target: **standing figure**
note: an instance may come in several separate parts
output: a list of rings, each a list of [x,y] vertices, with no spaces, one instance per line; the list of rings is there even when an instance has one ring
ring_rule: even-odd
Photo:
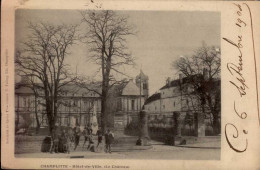
[[[74,142],[75,141],[74,138],[74,133],[72,128],[70,127],[68,127],[68,135],[69,145],[70,149],[72,146],[71,146]]]
[[[84,140],[83,147],[82,145],[83,149],[86,142],[87,141],[88,141],[90,133],[89,132],[88,128],[86,126],[83,131],[83,135],[85,139]]]
[[[96,148],[98,148],[99,144],[102,143],[102,133],[100,127],[97,131],[98,141]]]
[[[75,151],[79,143],[80,137],[80,127],[77,125],[74,129],[74,139],[75,139],[74,143],[75,145],[74,149]]]
[[[70,144],[69,139],[70,141],[69,136],[65,129],[63,129],[60,139],[59,144],[59,149],[60,151],[58,152],[69,153],[70,153],[70,146],[69,142]]]
[[[53,153],[53,151],[56,153],[58,153],[59,137],[58,134],[58,130],[56,126],[54,127],[54,131],[52,135],[52,147],[51,145],[50,153]]]
[[[114,138],[114,134],[109,130],[108,129],[105,135],[106,150],[104,151],[111,153],[111,143],[113,142]]]
[[[95,152],[94,145],[93,137],[91,133],[89,136],[89,144],[87,148],[88,151],[90,148],[90,151]]]
[[[89,124],[87,129],[88,129],[89,134],[92,134],[93,130],[91,126],[91,124]]]

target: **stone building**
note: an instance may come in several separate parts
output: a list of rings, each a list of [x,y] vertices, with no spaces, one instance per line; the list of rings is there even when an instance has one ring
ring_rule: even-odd
[[[194,94],[194,90],[191,85],[188,84],[189,78],[183,77],[180,73],[179,79],[173,80],[167,79],[165,85],[156,93],[149,97],[146,101],[144,106],[146,111],[148,112],[148,124],[150,128],[163,128],[168,129],[173,128],[175,135],[180,136],[205,136],[206,132],[208,134],[212,133],[211,118],[210,110],[206,106],[205,115],[202,112],[201,107],[199,107],[200,103],[197,98]],[[220,81],[216,79],[216,88],[220,88]],[[199,74],[194,76],[200,76]]]
[[[119,85],[115,85],[109,92],[108,127],[123,131],[126,126],[132,121],[138,121],[138,115],[145,101],[148,97],[149,92],[148,83],[148,77],[141,71],[139,75],[136,76],[136,81],[131,79]],[[74,126],[78,124],[82,126],[88,125],[92,116],[94,107],[95,107],[99,126],[101,121],[100,117],[101,111],[101,97],[97,93],[78,86],[74,84],[69,84],[64,86],[59,97],[58,117],[57,124],[59,126]],[[31,88],[26,86],[26,81],[23,80],[16,84],[15,93],[15,102],[16,124],[16,128],[22,127],[24,123],[30,122],[30,127],[36,127],[36,113],[42,128],[49,126],[44,105],[44,96],[43,92],[39,91],[37,97]],[[101,88],[96,90],[101,91]]]
[[[94,104],[96,107],[96,111],[99,116],[101,109],[101,104],[100,97],[95,93],[79,87],[73,84],[69,84],[63,87],[61,95],[59,96],[58,109],[58,114],[57,125],[62,126],[75,126],[76,124],[85,125],[89,123],[91,115],[93,114],[93,110]],[[28,87],[22,81],[21,83],[17,83],[15,91],[15,102],[16,122],[16,126],[20,126],[26,118],[31,122],[30,127],[36,127],[36,113],[39,120],[41,127],[48,127],[47,117],[44,105],[45,101],[43,92],[39,91],[37,97],[32,89]]]

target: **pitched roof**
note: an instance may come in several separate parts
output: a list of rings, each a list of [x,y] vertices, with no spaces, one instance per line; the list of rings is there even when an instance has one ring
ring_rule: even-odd
[[[159,100],[161,98],[161,94],[160,93],[156,93],[154,94],[148,98],[147,99],[145,102],[145,105],[157,100]]]
[[[74,84],[70,83],[71,84],[67,84],[61,87],[61,96],[65,96],[67,94],[73,95],[74,94],[86,97],[99,97],[99,94],[97,93],[101,93],[101,87],[100,87],[97,85],[92,84],[86,85]],[[120,84],[114,85],[112,89],[111,88],[110,93],[113,93],[113,95],[118,95],[116,96],[123,95],[140,95],[140,90],[138,86],[132,81],[130,80],[131,81],[127,81]],[[28,85],[24,83],[18,83],[16,84],[15,93],[18,94],[33,94],[33,90],[26,86]]]
[[[135,96],[133,95],[137,96],[138,95],[139,97],[140,93],[140,88],[132,81],[134,80],[129,80],[131,81],[124,82],[120,84],[116,85],[113,85],[115,86],[111,89],[110,93],[111,92],[115,95],[131,95]],[[143,96],[143,93],[142,94]]]
[[[195,75],[194,75],[187,77],[182,78],[182,83],[184,84],[194,80],[195,79],[199,79],[203,77],[201,74],[197,74]],[[170,82],[171,83],[165,85],[161,88],[160,89],[160,90],[172,87],[175,87],[180,85],[180,79],[176,79],[178,80],[174,80]]]
[[[89,90],[86,88],[80,87],[79,85],[75,84],[67,84],[61,87],[61,94],[63,97],[66,93],[73,94],[77,94],[82,95],[86,97],[98,97],[99,95],[93,91]],[[33,94],[33,90],[24,83],[17,83],[15,89],[15,93],[18,94]],[[92,87],[94,88],[88,87],[90,88],[98,91],[99,93],[100,89],[98,88]]]
[[[139,75],[136,76],[136,79],[140,79],[140,77],[143,79],[149,79],[147,75],[144,74],[142,70],[141,69]]]
[[[33,90],[31,88],[24,86],[19,86],[15,87],[15,93],[18,94],[33,94]]]

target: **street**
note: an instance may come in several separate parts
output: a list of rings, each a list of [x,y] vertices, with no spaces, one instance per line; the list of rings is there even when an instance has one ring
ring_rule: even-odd
[[[96,153],[88,151],[83,152],[83,151],[79,152],[79,151],[69,153],[71,154],[56,153],[52,154],[48,153],[34,153],[16,154],[16,157],[27,158],[31,157],[34,158],[76,158],[74,159],[78,158],[82,159],[86,158],[95,159],[147,159],[153,159],[176,160],[219,160],[220,158],[220,149],[211,149],[191,148],[179,147],[163,145],[153,145],[151,149],[143,150],[121,151],[120,151],[112,152],[111,154],[102,152],[100,153]],[[113,147],[112,150],[113,151]]]

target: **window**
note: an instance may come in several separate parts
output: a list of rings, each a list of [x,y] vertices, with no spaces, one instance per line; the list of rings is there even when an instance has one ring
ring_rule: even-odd
[[[148,89],[148,87],[146,83],[143,83],[143,89]]]
[[[117,101],[117,109],[118,111],[121,110],[121,104],[122,106],[121,102],[121,98],[118,98]]]
[[[134,100],[131,100],[131,106],[132,110],[135,110],[135,104]]]
[[[23,107],[26,107],[27,103],[26,105],[26,97],[23,97]]]

